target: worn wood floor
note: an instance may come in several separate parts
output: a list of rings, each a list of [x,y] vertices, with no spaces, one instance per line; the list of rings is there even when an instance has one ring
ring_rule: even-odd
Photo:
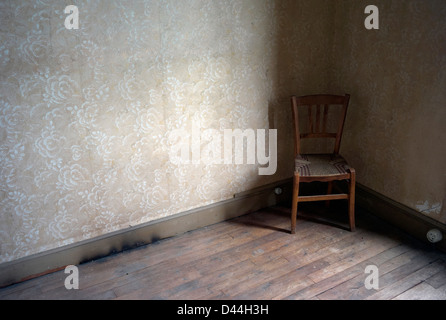
[[[0,299],[259,299],[446,299],[446,255],[428,245],[423,244],[364,212],[357,212],[357,231],[352,233],[342,228],[347,222],[346,214],[331,209],[328,219],[319,208],[303,208],[306,217],[298,219],[296,235],[288,234],[290,207],[274,207],[193,231],[185,234],[84,264],[79,266],[79,290],[66,290],[63,284],[67,275],[61,271],[0,289]],[[378,289],[366,289],[366,278],[372,274],[364,272],[368,265],[378,266]]]

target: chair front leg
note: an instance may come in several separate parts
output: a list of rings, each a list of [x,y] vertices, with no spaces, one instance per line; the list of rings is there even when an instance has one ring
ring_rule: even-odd
[[[351,168],[349,169],[350,173],[350,177],[349,194],[349,217],[350,229],[352,232],[355,231],[355,182],[356,178],[354,177],[356,176],[355,169]]]
[[[295,234],[297,215],[298,202],[299,186],[299,173],[295,171],[293,181],[293,195],[292,200],[291,221],[291,234]]]

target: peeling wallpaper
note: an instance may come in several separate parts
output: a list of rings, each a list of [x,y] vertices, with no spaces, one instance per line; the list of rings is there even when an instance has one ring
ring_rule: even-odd
[[[54,0],[0,0],[0,263],[9,261],[231,198],[234,194],[290,177],[293,169],[292,129],[289,96],[327,92],[352,94],[341,150],[357,170],[358,181],[395,200],[421,211],[442,222],[446,222],[443,203],[445,192],[445,136],[443,131],[445,120],[445,13],[442,1],[391,1],[374,1],[380,9],[380,31],[367,31],[364,27],[364,9],[367,4],[361,1],[303,0],[131,0],[58,1]],[[259,176],[258,165],[206,164],[176,165],[169,160],[170,132],[179,129],[189,132],[197,125],[203,130],[246,129],[278,129],[278,171],[272,176]],[[64,7],[72,4],[79,7],[79,30],[66,30]]]

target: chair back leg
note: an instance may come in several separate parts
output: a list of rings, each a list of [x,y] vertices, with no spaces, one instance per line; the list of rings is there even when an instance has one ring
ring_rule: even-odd
[[[291,233],[294,234],[296,230],[297,211],[298,205],[299,184],[299,176],[298,172],[294,172],[293,185],[293,192],[292,201],[291,222]]]
[[[355,231],[355,179],[356,181],[355,176],[356,174],[354,169],[350,168],[349,170],[351,175],[349,187],[349,217],[350,229],[351,231]]]

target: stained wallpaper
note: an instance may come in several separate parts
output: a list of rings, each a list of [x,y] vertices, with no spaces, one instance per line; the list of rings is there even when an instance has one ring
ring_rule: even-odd
[[[443,206],[445,192],[444,149],[445,53],[445,11],[441,1],[429,1],[429,6],[420,5],[425,1],[375,1],[381,10],[380,30],[366,31],[364,27],[364,5],[361,1],[303,0],[87,0],[83,1],[33,0],[0,0],[0,263],[13,260],[231,198],[234,194],[292,176],[293,158],[290,94],[350,93],[352,97],[341,150],[357,170],[359,182],[441,221],[446,222]],[[182,130],[191,143],[193,127],[202,131],[222,133],[226,129],[277,129],[277,171],[272,175],[258,175],[259,164],[174,164],[168,153],[176,142],[169,138],[173,131]],[[67,14],[63,11],[70,4],[79,8],[79,29],[67,29],[64,24]],[[209,141],[204,136],[199,147],[208,148]]]

